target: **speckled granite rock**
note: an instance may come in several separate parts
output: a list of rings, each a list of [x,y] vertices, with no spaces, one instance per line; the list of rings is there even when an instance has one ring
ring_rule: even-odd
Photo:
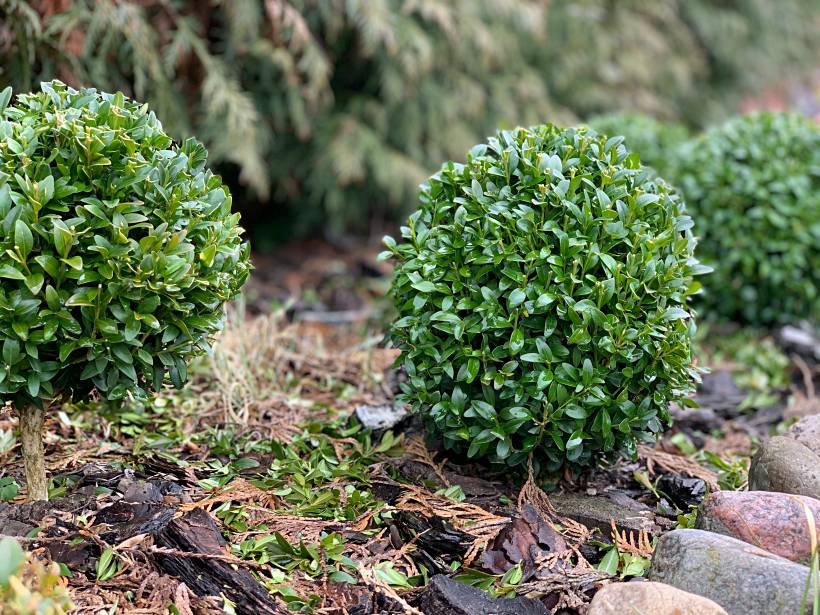
[[[814,452],[815,454],[820,455],[820,414],[805,416],[792,425],[787,432],[786,435],[796,440]]]
[[[698,528],[734,537],[795,562],[808,563],[811,557],[811,539],[807,515],[813,516],[815,527],[820,528],[820,500],[805,496],[790,494],[758,491],[740,492],[723,491],[710,494],[701,504],[697,522]]]
[[[607,585],[597,592],[586,615],[727,615],[725,610],[712,600],[684,591],[663,583],[653,582],[630,582],[626,583],[615,583]]]
[[[725,609],[729,615],[781,615],[798,612],[809,579],[810,569],[731,537],[696,529],[677,529],[666,534],[658,541],[649,573],[649,580],[666,583],[679,589],[711,599]]]
[[[820,498],[820,457],[803,444],[789,437],[775,436],[762,444],[752,460],[749,475],[749,489],[759,491],[774,491]]]

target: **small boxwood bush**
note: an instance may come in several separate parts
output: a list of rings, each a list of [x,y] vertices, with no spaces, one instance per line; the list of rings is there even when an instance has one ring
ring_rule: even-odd
[[[426,416],[429,425],[450,448],[515,466],[531,458],[552,471],[567,463],[585,466],[615,449],[633,455],[638,441],[653,439],[669,421],[668,402],[685,398],[697,373],[691,364],[690,344],[695,325],[686,300],[699,286],[691,277],[704,270],[693,256],[692,222],[676,192],[649,173],[621,143],[621,138],[606,139],[584,128],[576,130],[546,126],[502,132],[469,152],[466,164],[448,162],[421,188],[421,205],[402,229],[402,244],[388,237],[382,258],[396,258],[392,292],[399,314],[391,329],[407,378],[402,398]]]
[[[43,84],[39,93],[19,95],[10,107],[11,90],[0,92],[0,307],[0,342],[4,368],[0,370],[0,395],[20,411],[23,438],[39,436],[43,407],[58,399],[84,398],[92,391],[109,400],[120,400],[128,393],[142,396],[168,379],[178,387],[187,379],[186,360],[208,348],[209,340],[221,328],[224,302],[236,295],[249,274],[249,246],[242,241],[238,214],[231,214],[231,197],[219,178],[206,169],[206,149],[193,139],[175,145],[152,112],[121,94],[104,94],[91,89],[75,90],[55,81]]]
[[[710,130],[684,148],[676,179],[685,195],[697,222],[695,230],[700,239],[700,253],[704,261],[716,269],[703,293],[704,314],[743,323],[768,326],[803,319],[820,322],[820,125],[814,120],[792,113],[759,113],[733,119],[723,125]]]
[[[643,114],[614,113],[592,117],[587,124],[599,133],[611,136],[622,135],[625,139],[624,144],[631,151],[638,154],[642,164],[650,166],[666,179],[675,164],[680,146],[690,137],[686,127],[681,124],[670,122],[664,122]]]

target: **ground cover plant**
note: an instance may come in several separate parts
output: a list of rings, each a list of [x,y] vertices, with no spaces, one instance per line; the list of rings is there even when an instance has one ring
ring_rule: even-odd
[[[699,250],[703,260],[715,268],[702,296],[704,314],[751,325],[770,326],[807,319],[820,323],[820,172],[820,127],[814,120],[792,113],[759,113],[736,118],[711,129],[684,147],[674,174],[697,221],[696,232],[700,239]]]
[[[0,370],[0,395],[19,412],[29,496],[36,499],[47,499],[41,435],[45,410],[63,400],[88,398],[91,392],[108,400],[120,400],[129,395],[142,397],[168,379],[178,387],[186,380],[188,359],[207,350],[212,337],[222,326],[222,304],[236,295],[249,274],[249,246],[242,242],[237,214],[230,214],[231,198],[219,177],[206,170],[206,149],[193,139],[175,145],[149,109],[120,95],[105,94],[91,89],[75,90],[51,81],[35,93],[18,95],[12,103],[10,88],[0,93],[0,217],[2,221],[0,268],[0,332],[5,370]]]
[[[448,448],[516,465],[534,459],[554,471],[566,463],[585,466],[616,450],[634,455],[638,442],[654,439],[669,423],[668,403],[684,402],[697,376],[690,355],[690,339],[696,327],[686,299],[700,287],[692,276],[709,271],[695,259],[692,221],[675,191],[647,170],[622,143],[623,137],[607,138],[587,129],[563,129],[548,125],[502,132],[471,150],[465,163],[448,163],[421,188],[420,206],[402,229],[403,243],[387,238],[385,256],[397,259],[392,292],[399,315],[390,332],[402,353],[399,362],[408,375],[402,399],[424,415]]]

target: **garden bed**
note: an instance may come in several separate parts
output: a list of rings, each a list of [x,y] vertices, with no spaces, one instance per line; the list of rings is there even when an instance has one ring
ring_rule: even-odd
[[[281,290],[261,281],[252,287],[257,315],[245,319],[236,314],[210,359],[196,365],[186,389],[165,391],[150,405],[131,404],[123,413],[96,401],[88,406],[66,406],[49,420],[46,442],[52,502],[25,504],[21,463],[12,434],[15,420],[5,414],[0,422],[3,469],[0,533],[23,537],[30,551],[63,564],[64,578],[78,612],[162,612],[171,606],[179,613],[283,613],[289,610],[323,613],[431,613],[495,612],[492,600],[523,597],[503,604],[509,613],[581,612],[603,585],[646,575],[658,539],[673,529],[695,526],[694,509],[708,492],[746,489],[749,459],[761,442],[801,416],[820,412],[816,394],[820,372],[812,350],[793,329],[771,338],[755,332],[726,335],[712,330],[701,343],[703,359],[714,368],[698,392],[699,409],[675,410],[676,426],[655,446],[641,446],[636,461],[621,460],[549,483],[454,458],[427,440],[419,420],[396,411],[393,398],[402,375],[391,367],[396,351],[382,346],[377,297],[385,278],[352,259],[343,265],[328,270],[317,264],[310,287],[329,290],[265,314]],[[490,593],[475,593],[436,575],[457,579]],[[342,286],[348,293],[340,310],[333,300]],[[378,420],[370,430],[360,422]]]

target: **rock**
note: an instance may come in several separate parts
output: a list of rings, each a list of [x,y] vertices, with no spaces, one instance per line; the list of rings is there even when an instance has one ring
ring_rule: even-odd
[[[596,593],[586,615],[726,615],[726,611],[713,601],[698,595],[686,592],[666,584],[654,582],[609,583]]]
[[[820,501],[810,497],[788,494],[758,491],[740,492],[725,491],[710,494],[701,505],[697,521],[698,528],[734,537],[795,562],[808,563],[811,557],[811,538],[806,513],[813,515],[815,527],[820,527]]]
[[[615,521],[616,527],[620,530],[645,530],[651,534],[656,534],[671,527],[669,520],[656,516],[651,509],[641,510],[636,510],[632,507],[617,503],[605,496],[592,496],[575,493],[559,493],[549,495],[550,501],[560,515],[570,518],[592,529],[598,528],[607,538],[611,533],[611,520]]]
[[[798,441],[783,436],[774,436],[762,444],[752,460],[749,473],[749,489],[759,491],[772,491],[797,494],[816,498],[820,498],[820,457]]]
[[[720,416],[724,418],[730,418],[737,415],[739,406],[748,396],[738,388],[733,378],[730,370],[718,369],[704,376],[696,394],[695,399],[701,408],[711,408]]]
[[[406,408],[403,404],[384,404],[380,405],[368,405],[358,406],[355,410],[356,419],[366,428],[377,430],[385,430],[393,427],[408,415]]]
[[[649,573],[649,578],[710,599],[722,606],[731,615],[779,615],[798,612],[810,574],[810,569],[731,537],[696,529],[678,529],[661,536],[656,547]],[[812,593],[811,587],[808,594],[810,605]]]
[[[807,324],[805,324],[800,327],[788,325],[781,328],[777,335],[778,342],[788,350],[799,353],[809,360],[820,361],[820,332]]]
[[[820,456],[820,414],[816,414],[803,417],[791,426],[785,435],[790,437],[804,445],[817,455]]]
[[[425,588],[419,600],[419,609],[426,615],[547,615],[548,611],[542,603],[534,599],[520,597],[509,599],[494,599],[482,590],[453,580],[443,575],[435,575]]]
[[[697,431],[707,433],[719,429],[724,426],[724,421],[720,418],[712,408],[682,408],[675,405],[671,410],[671,414],[675,425],[678,429],[687,432]]]

